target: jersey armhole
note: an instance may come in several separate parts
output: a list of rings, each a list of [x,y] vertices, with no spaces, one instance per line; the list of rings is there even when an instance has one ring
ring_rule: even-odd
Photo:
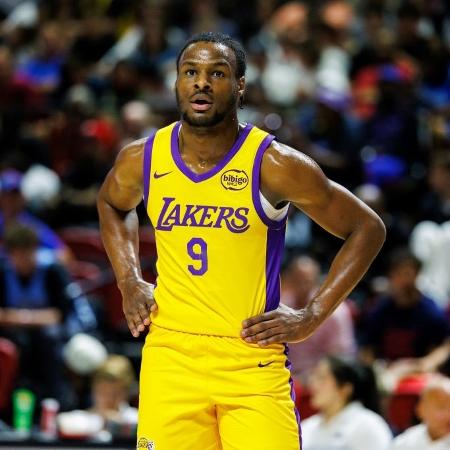
[[[276,211],[277,215],[279,210],[275,209],[260,193],[260,174],[263,155],[272,142],[275,138],[275,136],[268,134],[262,141],[259,146],[256,153],[252,173],[252,198],[254,206],[258,215],[264,224],[273,229],[279,229],[284,227],[287,217],[287,209],[289,205],[287,205],[280,210],[286,208],[286,212],[281,219],[275,220],[266,213],[271,211],[267,209],[267,205],[263,204],[264,200]]]

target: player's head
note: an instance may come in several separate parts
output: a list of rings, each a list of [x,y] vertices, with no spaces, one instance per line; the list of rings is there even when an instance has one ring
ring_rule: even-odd
[[[434,377],[428,382],[423,391],[417,407],[417,414],[420,419],[427,427],[428,432],[433,440],[442,438],[450,433],[450,378],[438,375]]]
[[[246,57],[245,52],[241,44],[229,36],[221,33],[208,32],[195,35],[186,42],[179,54],[177,60],[177,78],[175,86],[178,106],[183,119],[191,126],[200,127],[207,127],[216,125],[228,117],[235,116],[238,103],[242,99],[245,83]]]
[[[38,237],[34,229],[26,225],[18,224],[12,224],[6,229],[4,237],[4,243],[10,262],[16,271],[20,274],[26,276],[33,272],[36,266],[36,251],[38,247]]]

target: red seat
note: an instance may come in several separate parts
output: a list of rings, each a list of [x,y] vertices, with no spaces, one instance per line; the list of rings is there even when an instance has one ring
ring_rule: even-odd
[[[299,382],[294,379],[294,390],[296,398],[295,403],[298,411],[302,420],[307,418],[317,413],[317,410],[312,406],[311,401],[311,394],[309,390]]]
[[[76,259],[95,263],[102,266],[106,266],[108,261],[106,251],[104,248],[101,238],[99,230],[93,228],[81,227],[68,227],[59,231],[59,235],[72,252]]]
[[[396,388],[387,400],[387,411],[386,413],[388,422],[396,432],[402,432],[407,428],[415,424],[415,409],[421,393],[427,379],[427,375],[416,375],[407,377],[400,380]]]
[[[77,281],[95,281],[101,278],[102,272],[100,268],[97,265],[90,262],[76,260],[71,262],[69,268],[69,272],[73,279]]]
[[[18,369],[19,363],[19,353],[15,344],[7,339],[1,338],[0,339],[0,410],[5,409],[9,404],[14,383]]]

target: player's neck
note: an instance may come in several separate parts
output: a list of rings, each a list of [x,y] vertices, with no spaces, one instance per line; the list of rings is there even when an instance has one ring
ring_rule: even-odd
[[[179,137],[179,146],[181,155],[190,159],[213,165],[219,161],[231,148],[235,142],[239,133],[239,124],[236,116],[211,127],[194,127],[183,121]]]

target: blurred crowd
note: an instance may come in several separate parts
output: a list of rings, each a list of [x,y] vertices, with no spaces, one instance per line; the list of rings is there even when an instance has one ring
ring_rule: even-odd
[[[0,338],[18,348],[18,374],[9,388],[28,387],[40,398],[57,398],[63,411],[74,410],[100,411],[105,423],[135,402],[130,375],[125,375],[126,396],[122,387],[107,391],[103,365],[117,353],[125,356],[136,376],[139,364],[139,346],[126,331],[117,290],[100,241],[95,203],[97,191],[121,147],[179,118],[173,88],[176,73],[175,58],[185,39],[199,31],[222,31],[242,41],[248,53],[247,89],[239,118],[273,133],[279,140],[313,157],[330,178],[344,185],[379,214],[388,229],[386,245],[363,281],[308,342],[291,346],[294,381],[311,392],[312,408],[320,411],[324,404],[314,396],[318,381],[330,377],[337,363],[324,356],[344,357],[372,369],[384,396],[397,392],[403,381],[417,376],[428,400],[434,388],[444,398],[447,426],[438,439],[450,434],[448,378],[450,371],[450,8],[445,0],[325,0],[317,1],[245,0],[0,0]],[[292,210],[288,220],[281,300],[292,307],[302,307],[312,297],[340,244],[300,212]],[[151,227],[141,205],[138,210],[142,226],[141,258],[147,278],[153,281],[155,253]],[[2,400],[2,365],[0,358],[0,418],[11,420],[11,402]],[[98,391],[119,399],[111,407],[95,406]],[[389,419],[386,407],[380,410],[394,434],[403,430]],[[344,392],[341,406],[359,399]],[[429,383],[427,376],[439,373],[444,381]],[[424,407],[409,423],[425,418]],[[88,340],[72,340],[82,336],[104,346],[100,350]],[[343,377],[336,389],[353,382]]]

